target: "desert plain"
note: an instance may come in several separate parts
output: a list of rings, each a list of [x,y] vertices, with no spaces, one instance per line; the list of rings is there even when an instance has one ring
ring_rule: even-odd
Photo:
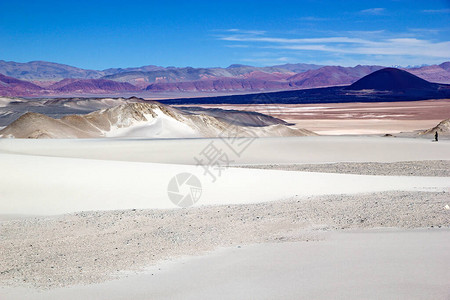
[[[435,143],[430,136],[395,136],[397,132],[429,129],[450,114],[447,100],[382,104],[282,105],[278,113],[266,106],[258,109],[304,128],[327,135],[297,137],[236,138],[245,148],[239,152],[220,138],[172,138],[160,139],[138,138],[48,139],[0,139],[0,195],[0,294],[2,299],[194,299],[202,298],[237,299],[300,299],[323,298],[370,299],[446,299],[450,294],[449,277],[450,227],[450,140],[444,138]],[[201,195],[193,207],[179,208],[168,198],[169,182],[179,173],[194,174],[201,183]],[[225,167],[207,171],[195,160],[212,144],[229,158]],[[226,109],[240,108],[221,105]]]
[[[0,1],[0,280],[0,300],[122,300],[249,299],[450,300],[450,1],[440,1],[183,1],[48,1]]]
[[[434,100],[390,102],[346,103],[302,104],[248,104],[244,105],[228,104],[213,105],[203,104],[197,106],[206,107],[217,107],[230,110],[234,109],[239,110],[255,111],[282,119],[293,124],[297,128],[305,128],[322,135],[342,135],[389,134],[403,132],[409,132],[426,128],[431,128],[441,121],[450,117],[450,107],[448,99]]]

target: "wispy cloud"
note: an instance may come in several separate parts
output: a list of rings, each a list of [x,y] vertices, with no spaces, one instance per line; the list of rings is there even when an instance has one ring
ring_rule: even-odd
[[[249,45],[233,44],[235,45],[225,45],[226,47],[231,48],[249,48]]]
[[[443,31],[442,30],[442,29],[423,28],[410,28],[409,30],[412,32],[426,35],[433,34],[437,34]]]
[[[286,63],[292,61],[292,58],[288,57],[269,57],[267,58],[245,58],[241,59],[242,62],[261,63],[267,64],[271,64]]]
[[[386,31],[384,30],[349,30],[351,31],[347,31],[343,32],[345,33],[352,36],[362,36],[367,37],[369,36],[374,37],[384,35],[386,34]]]
[[[242,34],[257,35],[263,35],[267,32],[266,31],[258,30],[245,30],[233,28],[232,29],[218,30],[216,31],[220,31],[234,33]]]
[[[368,8],[370,9],[361,10],[360,13],[364,14],[375,15],[380,15],[384,13],[385,12],[385,8]]]
[[[431,9],[427,10],[423,10],[422,12],[426,13],[435,14],[446,13],[450,13],[450,9]]]
[[[318,17],[312,16],[306,16],[304,17],[300,17],[299,20],[304,21],[313,21],[311,22],[327,21],[331,19],[329,18]]]
[[[342,32],[341,36],[316,37],[306,38],[284,37],[270,36],[266,34],[244,34],[239,31],[221,35],[218,39],[239,45],[244,44],[249,47],[270,50],[275,53],[278,51],[287,51],[294,54],[303,53],[309,53],[344,56],[351,58],[352,55],[358,55],[362,57],[376,57],[381,60],[382,57],[388,58],[413,57],[418,60],[421,59],[426,62],[432,59],[436,60],[441,59],[450,60],[450,41],[435,41],[411,36],[411,33],[400,34],[386,33],[383,31],[370,31],[367,33],[363,31],[351,32]]]
[[[450,48],[450,42],[444,42],[434,43],[429,41],[412,38],[399,38],[395,39],[389,39],[382,41],[375,42],[373,41],[362,41],[358,43],[352,43],[352,45],[334,45],[314,44],[284,45],[274,46],[279,49],[302,50],[310,50],[330,52],[336,53],[351,54],[376,55],[385,55],[424,56],[440,58],[449,58]]]
[[[292,38],[263,37],[257,37],[245,35],[233,35],[229,36],[225,36],[218,38],[225,41],[244,42],[264,42],[269,43],[292,44],[299,44],[322,43],[361,43],[365,41],[359,38],[345,37],[335,37],[313,38],[302,38],[298,39]]]

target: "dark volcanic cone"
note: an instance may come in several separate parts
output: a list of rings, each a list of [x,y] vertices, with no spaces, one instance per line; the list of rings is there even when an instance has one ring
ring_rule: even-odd
[[[392,68],[385,68],[374,72],[362,78],[345,89],[350,90],[369,90],[390,91],[394,92],[410,90],[435,90],[439,87],[437,84],[429,82],[403,70]]]

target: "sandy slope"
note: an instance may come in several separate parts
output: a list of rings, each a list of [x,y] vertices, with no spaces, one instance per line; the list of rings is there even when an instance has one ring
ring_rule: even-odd
[[[17,284],[30,284],[36,287],[55,287],[81,283],[93,283],[112,278],[118,270],[137,270],[161,260],[182,255],[196,255],[216,248],[253,243],[291,241],[322,240],[324,232],[339,230],[386,227],[409,228],[438,228],[450,226],[449,212],[444,208],[449,193],[437,192],[382,192],[351,195],[337,195],[306,197],[295,196],[285,200],[254,204],[191,207],[187,209],[155,210],[124,210],[83,212],[66,215],[26,219],[0,223],[2,238],[0,242],[0,282],[12,281]]]
[[[447,280],[450,276],[449,269],[446,263],[450,258],[450,250],[448,240],[449,230],[437,230],[391,231],[388,230],[343,232],[327,234],[325,240],[313,242],[297,242],[262,244],[222,249],[206,256],[180,259],[163,263],[148,269],[146,273],[132,274],[129,277],[94,285],[81,285],[44,291],[39,291],[22,288],[0,288],[0,292],[12,300],[17,299],[49,300],[56,299],[107,299],[111,300],[128,299],[255,299],[421,299],[448,299],[450,288]]]
[[[444,140],[434,144],[430,139],[396,138],[345,136],[334,137],[330,136],[318,136],[316,137],[261,138],[255,140],[238,156],[220,139],[180,139],[158,140],[132,139],[89,139],[67,140],[38,140],[0,139],[0,153],[9,153],[95,159],[180,164],[196,164],[195,157],[212,142],[216,146],[229,155],[232,164],[306,163],[343,162],[385,162],[431,160],[450,160],[450,141]]]
[[[199,205],[208,205],[253,203],[264,201],[270,201],[294,195],[317,195],[370,192],[395,190],[414,191],[424,190],[437,191],[449,188],[448,177],[403,177],[351,175],[312,173],[242,169],[231,169],[223,170],[221,175],[214,183],[211,176],[203,175],[202,169],[194,166],[146,163],[105,161],[79,159],[39,157],[1,154],[0,159],[2,170],[0,176],[2,201],[0,203],[0,210],[4,214],[58,214],[78,211],[144,208],[172,208],[176,207],[167,197],[167,186],[172,177],[180,173],[186,172],[194,174],[201,180],[203,190]]]

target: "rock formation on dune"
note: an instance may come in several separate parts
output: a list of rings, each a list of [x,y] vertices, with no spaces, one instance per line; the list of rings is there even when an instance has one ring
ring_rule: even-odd
[[[282,125],[291,125],[283,120],[264,114],[250,111],[240,110],[227,110],[219,108],[206,108],[198,106],[194,106],[190,107],[178,107],[178,109],[184,112],[196,114],[205,114],[211,116],[228,123],[232,123],[241,126],[263,127],[265,126],[281,124]]]
[[[272,121],[265,126],[241,126],[233,122],[233,118],[226,118],[218,119],[212,116],[201,113],[188,113],[154,101],[150,101],[146,103],[131,103],[97,111],[84,115],[70,115],[55,119],[39,113],[26,113],[6,127],[0,131],[0,137],[13,138],[84,138],[107,137],[132,137],[165,138],[204,137],[231,136],[245,137],[250,136],[293,136],[316,135],[311,131],[292,128],[286,125],[281,121],[277,124]]]
[[[28,112],[23,115],[18,119],[0,131],[0,137],[29,138],[48,138],[63,137],[67,138],[86,137],[92,137],[89,133],[85,132],[81,129],[74,127],[70,124],[58,119],[54,119],[43,114],[38,113]]]
[[[81,114],[87,114],[98,110],[110,108],[123,104],[139,102],[146,103],[143,99],[134,97],[124,98],[108,98],[110,97],[103,98],[91,97],[87,98],[83,97],[65,98],[31,98],[27,99],[21,98],[16,98],[0,97],[0,127],[5,127],[27,112],[41,113],[53,118],[58,119],[68,115]]]
[[[431,135],[436,133],[437,131],[439,135],[450,136],[450,119],[447,119],[442,121],[439,124],[432,128],[419,132],[420,135]]]
[[[367,90],[390,91],[422,90],[433,90],[438,88],[437,84],[429,82],[403,70],[392,68],[385,68],[374,72],[362,78],[345,89],[352,90]]]

